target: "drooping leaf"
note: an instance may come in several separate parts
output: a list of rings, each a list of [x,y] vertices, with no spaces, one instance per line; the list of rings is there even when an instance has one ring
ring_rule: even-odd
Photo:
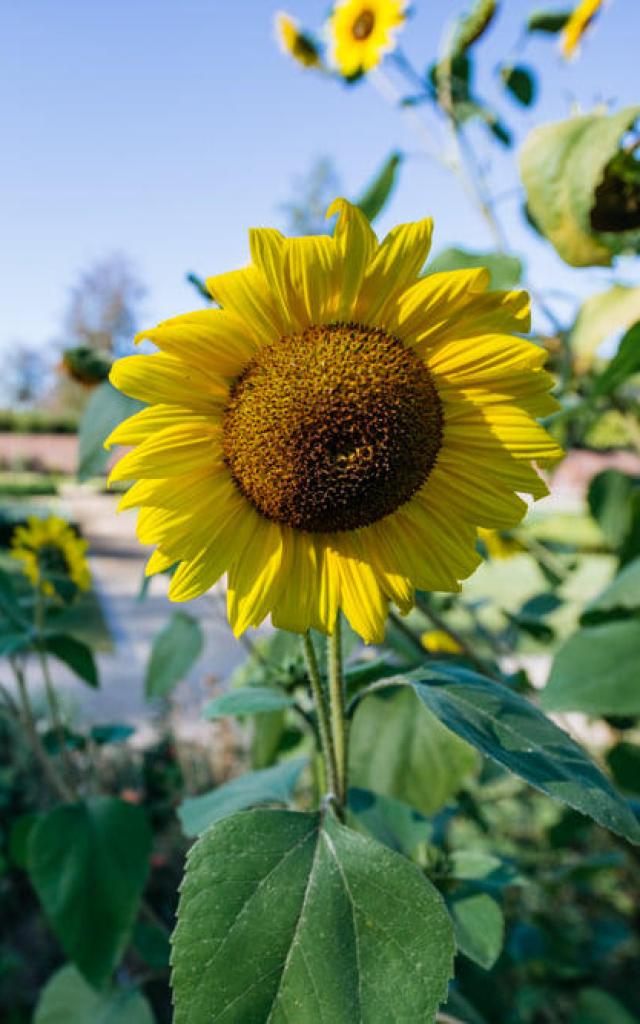
[[[176,685],[184,679],[201,654],[204,644],[204,637],[200,624],[196,619],[184,612],[175,612],[167,625],[156,635],[147,667],[145,682],[145,690],[147,697],[167,697]]]
[[[522,261],[517,257],[498,253],[471,252],[457,247],[450,247],[439,252],[429,263],[427,267],[427,274],[463,269],[486,268],[490,274],[490,288],[498,290],[509,290],[517,287],[521,281],[523,269]]]
[[[501,67],[500,74],[505,87],[512,96],[523,106],[529,106],[534,102],[536,94],[536,81],[532,71],[524,66],[518,65],[510,65]]]
[[[233,690],[209,701],[204,705],[202,713],[205,718],[213,720],[227,716],[244,716],[275,711],[291,707],[295,704],[295,700],[283,692],[273,688],[263,687],[247,687],[237,690]]]
[[[485,754],[548,795],[565,803],[613,831],[640,844],[640,825],[629,806],[615,790],[607,778],[570,736],[549,719],[530,702],[504,686],[458,666],[433,665],[397,678],[401,684],[412,686],[423,703],[449,728]]]
[[[146,998],[137,989],[97,991],[90,986],[73,965],[65,965],[50,978],[40,995],[32,1024],[154,1024],[154,1016]]]
[[[413,808],[402,802],[393,798],[374,793],[369,790],[353,787],[348,792],[348,807],[354,827],[361,829],[380,842],[401,853],[409,856],[418,844],[428,841],[432,834],[432,826],[428,819]]]
[[[541,10],[532,12],[528,18],[526,27],[529,32],[539,32],[549,34],[556,34],[563,30],[567,23],[572,13],[571,9],[565,11]]]
[[[538,126],[526,139],[520,155],[520,170],[526,193],[527,206],[538,228],[554,246],[564,261],[573,266],[611,265],[613,255],[626,251],[637,251],[640,246],[640,233],[633,216],[626,217],[627,229],[602,231],[593,226],[600,223],[597,215],[606,173],[618,180],[608,167],[619,152],[622,139],[640,115],[640,107],[634,106],[612,115],[602,112],[574,117],[564,121]],[[609,184],[606,191],[608,196],[613,186]]]
[[[324,1021],[341,1024],[363,1021],[379,1024],[398,1019],[432,1021],[445,994],[452,967],[453,940],[451,923],[438,892],[412,864],[380,844],[338,824],[332,817],[277,811],[254,810],[230,817],[211,828],[192,848],[182,889],[172,958],[175,1024],[211,1024],[213,1020],[262,1021]]]
[[[452,915],[457,946],[465,955],[487,971],[492,967],[501,953],[504,940],[504,916],[498,903],[487,893],[473,893],[452,900],[448,906]]]
[[[411,690],[397,690],[373,694],[361,702],[355,714],[350,731],[350,778],[353,786],[394,798],[429,816],[439,810],[458,792],[463,781],[477,765],[477,758],[473,751],[443,727],[434,715],[422,713]]]
[[[301,772],[308,762],[308,758],[297,758],[260,770],[246,773],[220,786],[208,793],[184,800],[177,811],[185,834],[190,837],[198,836],[215,823],[241,810],[267,804],[278,804],[285,805],[289,803]]]
[[[590,368],[602,342],[619,330],[628,328],[640,319],[640,287],[632,287],[616,284],[605,291],[592,295],[583,302],[569,337],[569,343],[575,358],[576,371],[582,372]]]
[[[99,683],[97,668],[92,650],[87,644],[68,634],[56,633],[46,635],[44,642],[45,650],[61,661],[82,680],[92,687],[98,687]]]
[[[383,165],[369,185],[355,203],[371,222],[380,214],[390,198],[396,186],[399,168],[403,158],[403,153],[395,151],[388,156]]]
[[[585,623],[604,617],[623,616],[631,612],[640,611],[640,557],[625,565],[611,583],[586,608],[582,618]],[[638,625],[640,629],[640,619]]]
[[[640,714],[640,677],[637,670],[640,659],[640,617],[607,623],[582,629],[571,636],[556,654],[548,681],[541,698],[542,706],[549,711],[578,711],[595,715],[615,715]]]
[[[145,812],[140,808],[115,798],[99,797],[88,802],[61,806],[41,817],[30,832],[28,850],[28,872],[49,921],[62,947],[87,980],[97,987],[104,985],[117,965],[129,938],[148,872],[151,843],[151,834]]]
[[[78,477],[81,481],[100,475],[105,471],[110,454],[104,449],[104,441],[120,422],[144,408],[142,403],[123,394],[114,388],[108,381],[103,381],[92,393],[82,415],[79,430],[79,454]]]
[[[614,391],[630,377],[640,372],[640,323],[637,323],[626,332],[620,343],[617,351],[605,369],[596,380],[594,388],[594,395],[600,395],[609,394]]]

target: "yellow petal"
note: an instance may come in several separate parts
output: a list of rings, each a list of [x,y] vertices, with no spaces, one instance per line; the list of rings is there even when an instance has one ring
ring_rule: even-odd
[[[247,327],[256,346],[260,347],[280,337],[282,333],[282,323],[264,276],[256,266],[250,266],[243,269],[222,274],[207,279],[207,287],[215,300],[227,311],[236,315]]]
[[[334,239],[328,236],[308,236],[288,240],[285,251],[286,270],[290,283],[292,295],[296,295],[299,306],[299,316],[303,326],[326,323],[336,320],[340,290],[340,271],[341,267],[339,250]]]
[[[205,428],[213,423],[211,416],[178,406],[158,404],[149,407],[123,421],[112,432],[103,444],[106,449],[119,445],[129,446],[139,444],[146,440],[149,435],[164,430],[169,427],[174,427],[191,425],[195,428]]]
[[[148,437],[143,443],[120,459],[111,472],[109,482],[141,478],[156,478],[164,476],[179,476],[192,470],[203,468],[210,462],[219,461],[221,453],[220,432],[216,426],[203,426],[199,429],[189,424],[170,427]]]
[[[183,406],[196,411],[207,412],[220,408],[228,399],[228,388],[216,385],[197,368],[165,353],[128,356],[115,361],[111,369],[109,378],[113,386],[130,396],[149,403],[163,403]]]
[[[256,344],[248,330],[236,316],[223,310],[205,309],[170,319],[149,330],[140,332],[136,337],[136,344],[146,338],[164,352],[178,357],[196,366],[205,374],[232,377],[239,375],[257,349]]]
[[[228,575],[227,610],[229,621],[236,636],[242,634],[248,626],[258,626],[271,611],[285,582],[282,571],[283,553],[283,540],[280,526],[254,514],[254,523],[245,548],[231,565]]]
[[[334,239],[341,257],[342,264],[340,290],[337,312],[338,319],[351,321],[367,267],[377,248],[377,240],[367,218],[358,208],[342,198],[338,198],[330,206],[327,212],[327,218],[339,213],[339,217],[334,230]]]
[[[370,564],[366,563],[354,548],[353,539],[349,534],[338,534],[327,543],[334,553],[334,567],[339,575],[340,587],[340,606],[354,631],[360,635],[366,644],[383,643],[388,602]]]
[[[317,603],[318,579],[318,562],[315,543],[312,536],[283,526],[281,530],[283,544],[282,571],[284,583],[272,607],[271,620],[274,627],[298,633],[305,633],[311,628],[323,629],[314,607]]]
[[[427,258],[431,244],[433,222],[430,217],[419,221],[400,225],[392,229],[379,246],[367,269],[359,302],[359,309],[366,323],[383,327],[392,313],[394,304],[401,293],[414,283]]]

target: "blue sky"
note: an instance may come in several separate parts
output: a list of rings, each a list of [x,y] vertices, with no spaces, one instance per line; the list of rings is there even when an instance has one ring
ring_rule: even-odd
[[[383,232],[394,222],[431,214],[436,218],[435,249],[454,243],[481,249],[490,245],[483,223],[455,181],[422,155],[406,123],[367,82],[351,89],[291,64],[275,46],[272,24],[276,0],[3,0],[0,16],[0,226],[0,350],[19,340],[44,346],[58,335],[69,289],[83,267],[117,250],[129,255],[148,288],[143,317],[145,325],[199,305],[184,276],[189,269],[205,275],[240,266],[247,258],[246,228],[255,224],[285,225],[281,204],[291,197],[293,183],[323,154],[334,159],[346,195],[356,195],[392,148],[409,152],[396,195],[376,227]],[[513,58],[519,27],[539,0],[507,0],[494,30],[478,47],[479,92],[498,106],[520,142],[535,123],[565,117],[577,102],[585,110],[604,100],[621,106],[638,101],[637,41],[640,36],[640,8],[635,0],[613,0],[575,65],[563,65],[551,37],[536,38],[519,57],[539,69],[540,99],[531,112],[518,109],[499,88],[494,69],[499,62]],[[483,159],[493,159],[491,171],[511,246],[527,259],[535,285],[586,294],[611,282],[612,271],[571,272],[521,225],[514,162],[476,135]],[[416,14],[403,34],[402,45],[419,68],[433,60],[447,18],[468,7],[468,0],[416,0]],[[320,26],[327,0],[292,0],[286,8],[310,27]],[[638,267],[627,261],[620,272],[625,280],[639,281]]]

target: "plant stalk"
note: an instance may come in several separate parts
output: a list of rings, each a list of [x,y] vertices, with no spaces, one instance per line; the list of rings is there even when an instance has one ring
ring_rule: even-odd
[[[66,743],[66,735],[56,691],[51,678],[48,661],[43,644],[44,626],[44,605],[41,593],[37,591],[35,605],[36,649],[44,680],[47,700],[58,744],[60,756],[65,767],[65,771],[69,788],[74,797],[78,796],[75,781],[74,767]]]
[[[342,654],[342,633],[340,616],[338,613],[333,634],[329,636],[327,641],[329,670],[329,688],[332,734],[335,756],[337,779],[337,787],[336,796],[339,807],[344,808],[346,801],[347,790],[348,754],[348,727],[345,715],[345,691],[343,675]]]
[[[15,663],[13,667],[17,682],[24,727],[34,755],[39,762],[53,792],[64,802],[72,802],[74,797],[72,792],[63,779],[58,773],[52,761],[46,751],[38,734],[33,712],[29,698],[24,673]]]
[[[328,796],[336,800],[338,799],[338,779],[327,703],[316,657],[310,635],[306,633],[303,637],[303,647],[306,666],[316,711],[321,748],[325,764],[327,785],[329,791]]]

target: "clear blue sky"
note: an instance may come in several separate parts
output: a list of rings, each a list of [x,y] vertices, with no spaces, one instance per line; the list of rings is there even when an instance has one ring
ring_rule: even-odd
[[[0,349],[18,339],[44,345],[57,335],[69,288],[85,265],[117,250],[130,256],[149,289],[143,317],[147,324],[199,305],[183,276],[190,269],[206,275],[241,265],[247,257],[247,226],[283,223],[281,204],[291,197],[292,183],[321,155],[333,157],[347,195],[356,195],[392,147],[415,153],[419,149],[406,124],[367,82],[352,90],[291,64],[274,44],[272,23],[276,0],[2,0],[0,19],[0,228]],[[505,0],[497,26],[479,46],[479,91],[501,109],[520,142],[533,124],[566,116],[575,101],[587,110],[603,99],[622,105],[638,101],[639,0],[613,0],[575,65],[563,65],[550,36],[533,41],[521,58],[540,69],[540,99],[532,111],[521,111],[504,96],[495,79],[495,64],[512,56],[519,25],[540,0]],[[378,227],[382,232],[394,222],[433,213],[437,225],[436,248],[455,243],[477,248],[488,247],[486,229],[461,192],[440,168],[420,157],[406,161],[398,191]],[[583,294],[612,280],[610,270],[576,273],[564,269],[549,247],[536,241],[520,224],[517,195],[499,204],[514,248],[526,256],[537,286],[575,288]],[[416,13],[403,34],[403,47],[420,68],[433,60],[446,18],[468,7],[468,0],[415,0]],[[311,28],[321,24],[327,0],[292,0],[287,8]],[[497,192],[507,193],[517,185],[512,157],[497,156],[493,166]],[[637,261],[622,268],[625,278],[638,281]],[[481,145],[484,158],[495,154],[495,147]]]

